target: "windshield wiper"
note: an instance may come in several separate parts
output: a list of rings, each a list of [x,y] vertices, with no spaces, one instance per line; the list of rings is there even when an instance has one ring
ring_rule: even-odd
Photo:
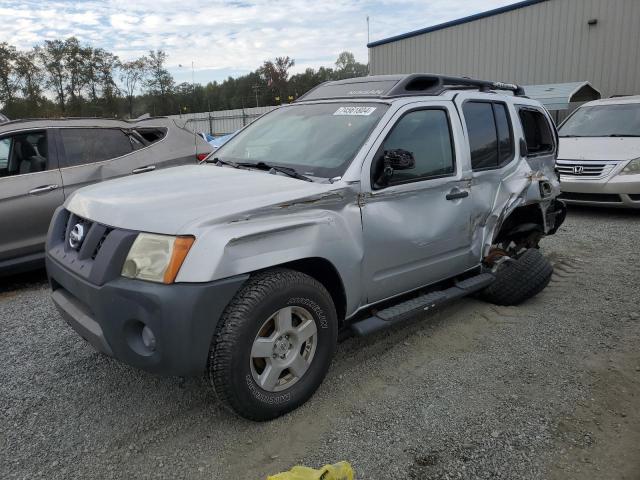
[[[271,169],[278,172],[282,173],[293,178],[294,178],[310,182],[314,182],[310,178],[299,173],[293,168],[289,167],[285,167],[272,165],[262,161],[255,163],[249,162],[245,162],[239,163],[236,165],[247,167],[253,167],[261,169]]]
[[[632,138],[636,137],[640,137],[640,135],[636,134],[609,134],[608,137],[632,137]]]
[[[235,162],[227,160],[223,160],[217,157],[209,157],[204,160],[206,163],[210,163],[218,165],[222,164],[230,166],[234,168],[239,168],[239,164]]]

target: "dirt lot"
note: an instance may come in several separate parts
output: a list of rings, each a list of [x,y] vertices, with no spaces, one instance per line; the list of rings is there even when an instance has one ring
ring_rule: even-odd
[[[220,407],[204,379],[161,378],[134,370],[95,352],[60,319],[52,307],[43,272],[3,281],[0,287],[0,478],[190,478],[258,480],[298,463],[315,466],[344,459],[351,461],[359,479],[453,479],[461,478],[640,479],[640,212],[573,209],[561,233],[544,241],[544,251],[556,265],[552,283],[542,294],[519,307],[499,308],[469,298],[422,321],[366,339],[343,340],[330,373],[315,397],[300,410],[270,423],[258,424],[236,418]]]

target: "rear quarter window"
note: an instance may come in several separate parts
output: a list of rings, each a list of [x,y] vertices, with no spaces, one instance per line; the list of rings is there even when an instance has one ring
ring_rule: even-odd
[[[527,146],[527,151],[529,156],[533,156],[553,153],[555,147],[554,142],[554,135],[546,116],[541,112],[533,108],[525,107],[520,107],[518,112],[522,126]]]

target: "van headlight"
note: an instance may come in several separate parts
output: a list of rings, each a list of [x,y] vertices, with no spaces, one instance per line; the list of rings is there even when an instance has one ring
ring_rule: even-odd
[[[143,233],[139,233],[130,250],[120,273],[124,277],[168,284],[173,283],[195,239],[190,236],[173,236]]]
[[[620,173],[621,175],[636,174],[640,174],[640,158],[632,160],[631,160]]]

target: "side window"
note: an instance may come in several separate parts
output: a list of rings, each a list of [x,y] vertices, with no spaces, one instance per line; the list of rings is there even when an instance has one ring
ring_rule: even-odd
[[[38,131],[14,135],[0,139],[0,177],[40,172],[48,169],[48,150],[47,135],[45,131]]]
[[[492,102],[471,102],[464,103],[463,110],[469,138],[471,156],[472,170],[480,170],[498,168],[509,162],[513,158],[514,150],[514,142],[507,109],[505,104]]]
[[[538,155],[552,153],[554,149],[554,144],[553,135],[546,116],[539,111],[527,108],[522,108],[518,111],[524,133],[527,149],[529,155]]]
[[[8,169],[9,156],[11,143],[11,138],[4,138],[0,140],[0,176],[5,176]]]
[[[98,162],[122,156],[133,151],[132,143],[128,135],[119,129],[87,128],[67,128],[60,130],[65,153],[66,166],[72,166]]]
[[[399,184],[428,178],[451,175],[455,172],[454,154],[449,122],[446,111],[439,109],[429,109],[410,112],[400,119],[384,142],[382,148],[382,152],[400,149],[411,152],[415,160],[415,168],[395,171],[387,185]],[[376,170],[382,170],[382,158],[376,164]],[[379,176],[375,172],[374,179]]]

